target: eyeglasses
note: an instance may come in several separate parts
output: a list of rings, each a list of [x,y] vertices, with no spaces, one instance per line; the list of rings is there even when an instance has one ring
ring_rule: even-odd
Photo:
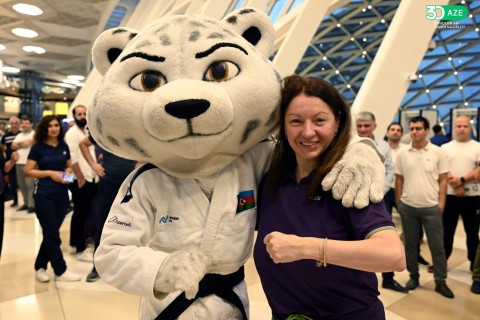
[[[420,131],[424,129],[423,127],[410,127],[410,131]]]

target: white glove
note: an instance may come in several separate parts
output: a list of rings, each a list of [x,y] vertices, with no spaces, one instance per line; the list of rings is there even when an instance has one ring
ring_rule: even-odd
[[[154,286],[154,291],[166,292],[184,291],[187,299],[193,299],[197,294],[199,287],[199,283],[206,274],[208,269],[212,263],[211,259],[197,248],[191,248],[174,252],[165,259],[159,269]]]
[[[377,203],[383,199],[383,191],[385,175],[385,167],[374,147],[362,142],[356,142],[350,144],[341,160],[336,163],[332,169],[326,176],[322,182],[322,187],[324,191],[332,190],[333,197],[338,200],[342,199],[342,204],[346,207],[350,207],[354,206],[359,209],[366,207],[370,201]]]

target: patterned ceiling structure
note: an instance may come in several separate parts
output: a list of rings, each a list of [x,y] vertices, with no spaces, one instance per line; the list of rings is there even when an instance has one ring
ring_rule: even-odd
[[[416,81],[412,81],[400,106],[399,110],[419,110],[432,109],[437,110],[439,118],[448,133],[450,127],[450,114],[452,109],[480,108],[480,35],[479,31],[480,15],[480,1],[453,1],[449,4],[467,7],[468,15],[464,20],[453,22],[439,22],[436,30],[423,59],[418,68]],[[319,77],[327,80],[336,86],[348,101],[352,103],[362,84],[399,5],[400,0],[352,0],[349,4],[336,10],[323,20],[296,70],[299,74]],[[478,116],[471,120],[478,122]]]
[[[98,0],[31,0],[27,1],[43,8],[46,14],[38,18],[24,17],[12,11],[13,0],[0,0],[0,43],[7,45],[7,50],[0,51],[0,58],[8,65],[32,69],[46,74],[46,78],[60,78],[72,73],[87,75],[91,67],[89,52],[94,39],[101,30],[118,25],[126,15],[131,14],[140,0],[120,0],[116,6],[110,5],[116,1]],[[469,15],[464,19],[451,24],[440,21],[416,73],[416,80],[411,82],[402,102],[398,107],[399,111],[414,110],[436,110],[440,119],[449,131],[451,110],[480,108],[480,0],[452,0],[449,5],[461,5],[467,9]],[[337,0],[338,5],[324,17],[296,69],[296,73],[323,78],[335,85],[350,103],[354,101],[400,4],[401,0]],[[23,43],[10,33],[9,29],[16,26],[39,28],[40,37],[32,40],[31,44],[47,47],[47,53],[40,55],[24,52],[20,49]],[[264,8],[274,22],[302,4],[303,0],[269,0]],[[231,0],[228,12],[244,5],[249,0]],[[478,115],[471,117],[478,128]],[[183,0],[176,3],[190,2]]]

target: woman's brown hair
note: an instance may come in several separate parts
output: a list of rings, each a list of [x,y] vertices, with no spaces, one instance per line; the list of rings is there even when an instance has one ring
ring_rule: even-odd
[[[57,139],[59,143],[63,142],[65,133],[60,118],[55,115],[46,115],[41,118],[35,130],[34,139],[34,143],[44,142],[47,140],[48,136],[48,127],[51,121],[56,120],[57,120],[60,127],[59,135],[58,135]]]
[[[321,183],[326,175],[343,156],[351,138],[351,130],[352,120],[349,106],[337,90],[329,83],[321,79],[310,77],[304,77],[297,75],[293,75],[285,78],[283,82],[280,110],[280,126],[278,136],[278,140],[274,148],[268,172],[266,183],[267,192],[272,196],[276,194],[279,185],[284,175],[291,172],[296,165],[296,158],[293,150],[287,140],[285,132],[285,116],[289,105],[294,98],[302,94],[319,98],[325,102],[330,108],[339,124],[337,133],[329,146],[318,158],[318,165],[312,181],[307,191],[307,197],[316,196],[321,189]]]

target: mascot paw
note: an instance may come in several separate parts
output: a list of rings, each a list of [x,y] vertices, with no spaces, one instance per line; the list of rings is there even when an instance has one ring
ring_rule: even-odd
[[[156,291],[165,292],[184,291],[187,299],[192,299],[196,296],[199,287],[199,283],[206,273],[210,265],[212,264],[211,259],[197,248],[192,248],[174,252],[167,257],[162,264],[159,270],[155,281],[154,290]]]
[[[338,161],[322,182],[322,187],[324,191],[332,190],[333,197],[338,200],[342,199],[342,204],[346,207],[350,207],[354,206],[359,209],[366,207],[370,201],[377,203],[383,199],[383,187],[385,176],[385,168],[375,149],[367,144],[358,142],[349,145],[342,159]]]

